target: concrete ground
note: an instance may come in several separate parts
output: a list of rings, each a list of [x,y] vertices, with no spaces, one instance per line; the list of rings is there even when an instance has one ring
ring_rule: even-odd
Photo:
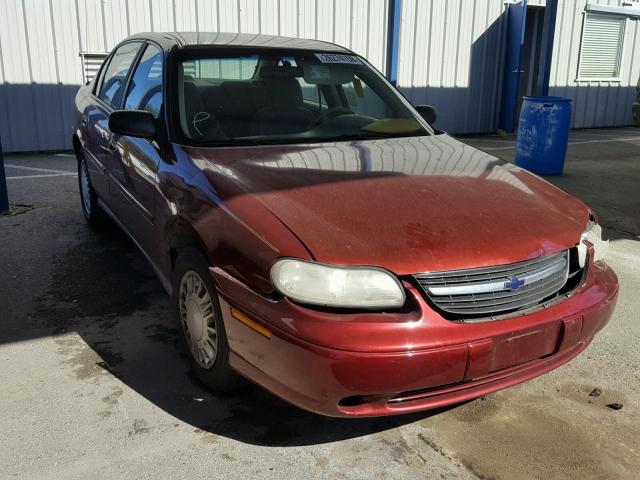
[[[0,219],[0,477],[5,478],[321,478],[396,479],[455,478],[541,479],[566,478],[637,478],[640,467],[640,294],[640,128],[573,131],[564,175],[548,180],[581,197],[597,211],[611,241],[609,261],[620,277],[620,301],[611,322],[581,357],[534,381],[446,410],[384,419],[344,420],[319,417],[292,407],[254,386],[229,396],[213,395],[204,391],[189,373],[187,363],[179,347],[168,300],[142,256],[117,229],[97,234],[86,227],[80,210],[74,160],[70,155],[5,157],[11,203],[27,205]],[[462,139],[505,159],[513,158],[513,138],[485,136]],[[624,405],[620,411],[606,407],[613,402]],[[601,390],[601,396],[588,396],[595,387]]]

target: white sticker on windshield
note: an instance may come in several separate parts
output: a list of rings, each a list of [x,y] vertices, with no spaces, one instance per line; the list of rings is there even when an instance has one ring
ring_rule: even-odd
[[[337,54],[321,53],[316,53],[315,56],[323,63],[330,63],[347,64],[362,65],[362,62],[356,56],[352,55]]]

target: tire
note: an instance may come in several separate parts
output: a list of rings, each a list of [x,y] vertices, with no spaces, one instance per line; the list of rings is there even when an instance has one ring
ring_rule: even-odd
[[[172,297],[181,338],[192,368],[199,380],[209,389],[216,392],[225,392],[235,389],[243,383],[241,377],[230,368],[229,361],[229,346],[222,317],[217,291],[210,277],[208,261],[202,253],[192,248],[185,248],[178,256],[174,269]],[[215,330],[215,341],[211,330],[212,326]]]
[[[78,165],[78,183],[82,210],[86,221],[90,227],[97,229],[105,227],[108,223],[108,218],[106,214],[99,205],[97,195],[91,184],[84,155],[80,152],[77,153]]]

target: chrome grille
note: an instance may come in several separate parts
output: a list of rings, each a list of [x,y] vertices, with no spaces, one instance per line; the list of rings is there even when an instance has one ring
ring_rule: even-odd
[[[536,305],[546,298],[558,292],[566,283],[569,270],[569,251],[559,253],[521,262],[506,265],[427,273],[421,273],[414,276],[429,298],[443,311],[460,317],[499,314]]]

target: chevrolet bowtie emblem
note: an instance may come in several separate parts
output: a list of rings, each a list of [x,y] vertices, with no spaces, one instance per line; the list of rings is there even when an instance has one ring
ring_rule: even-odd
[[[518,289],[524,285],[525,281],[524,279],[516,278],[512,278],[508,281],[504,283],[504,288],[511,290],[515,290]]]

